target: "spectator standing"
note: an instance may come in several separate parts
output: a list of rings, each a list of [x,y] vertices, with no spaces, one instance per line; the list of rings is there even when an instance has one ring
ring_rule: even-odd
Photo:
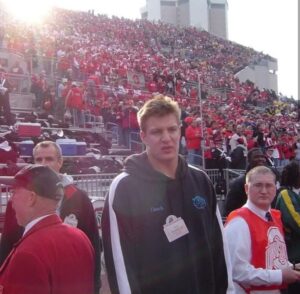
[[[185,131],[188,126],[188,125],[185,121],[185,120],[189,115],[186,109],[186,103],[184,103],[180,105],[181,111],[181,131],[180,148],[180,154],[185,155],[187,151],[186,150],[186,144]]]
[[[295,160],[286,165],[282,172],[281,184],[281,188],[279,193],[277,197],[276,205],[275,207],[281,211],[281,216],[284,227],[285,233],[285,239],[287,247],[288,256],[289,260],[295,264],[300,262],[300,194],[300,166]],[[288,294],[296,294],[300,293],[300,283],[296,283],[289,286]]]
[[[288,136],[284,135],[283,137],[282,135],[282,140],[280,144],[279,143],[280,156],[282,160],[281,161],[281,166],[283,167],[287,165],[290,161],[291,160],[293,159],[294,155],[294,150],[291,144],[290,144]]]
[[[246,145],[247,145],[247,141],[245,136],[243,134],[243,129],[244,129],[242,125],[237,125],[235,133],[232,136],[229,142],[230,148],[230,152],[233,152],[236,147],[237,147],[238,143],[237,139],[242,138],[244,140],[245,144]]]
[[[98,294],[101,284],[100,278],[101,266],[100,260],[101,258],[101,245],[97,222],[92,204],[86,193],[75,186],[72,177],[65,174],[60,174],[61,180],[64,190],[64,196],[62,200],[59,204],[58,213],[63,222],[78,228],[84,232],[93,246],[95,253],[95,294]],[[12,250],[14,244],[20,239],[24,231],[22,227],[18,226],[11,201],[9,201],[7,206],[3,231],[0,243],[0,266],[4,260]],[[63,163],[62,152],[60,148],[56,143],[49,141],[43,141],[36,145],[33,152],[34,163],[48,166],[58,173],[61,168]]]
[[[254,131],[253,136],[255,139],[257,146],[258,147],[262,149],[264,152],[265,145],[266,145],[265,128],[266,128],[265,123],[261,122],[260,121],[257,125],[257,126]]]
[[[123,138],[122,142],[128,149],[130,146],[130,133],[133,132],[138,132],[139,126],[138,127],[137,116],[138,108],[134,105],[134,101],[130,99],[125,106],[122,112],[122,126]]]
[[[11,111],[9,98],[9,94],[12,90],[12,86],[6,78],[6,75],[4,71],[0,71],[0,114],[2,114],[4,116],[5,120],[8,125],[11,125],[13,122]]]
[[[61,220],[56,213],[57,206],[63,195],[63,190],[60,178],[50,167],[39,165],[30,165],[18,172],[14,178],[2,178],[3,183],[12,185],[14,189],[11,200],[15,211],[18,224],[25,229],[22,238],[15,244],[13,249],[2,265],[0,273],[0,282],[2,293],[19,294],[23,293],[38,294],[54,293],[59,294],[71,294],[93,293],[94,287],[93,273],[94,269],[94,251],[88,238],[82,231],[63,224]]]
[[[84,117],[83,113],[84,107],[83,94],[82,90],[78,87],[77,83],[73,81],[71,85],[71,87],[66,96],[65,103],[65,109],[69,109],[71,113],[73,120],[73,126],[78,127],[82,126],[84,123]]]
[[[200,157],[201,136],[201,128],[199,125],[199,119],[197,122],[197,119],[192,117],[188,117],[185,119],[186,123],[188,119],[190,119],[190,123],[188,123],[188,126],[185,131],[186,145],[186,146],[188,153],[188,157],[187,159],[188,163],[193,164],[200,164],[199,155]]]
[[[230,168],[235,169],[245,170],[246,169],[247,157],[247,148],[245,145],[245,143],[242,137],[241,137],[237,139],[237,144],[236,148],[232,151],[230,156],[231,160],[230,164]]]
[[[46,75],[45,71],[41,71],[41,72],[39,75],[39,76],[36,81],[36,86],[35,97],[36,95],[35,107],[36,107],[40,110],[42,107],[43,102],[44,98],[45,91],[47,90],[48,86],[47,80],[46,79]]]
[[[43,102],[43,109],[45,112],[45,114],[53,114],[54,110],[55,110],[55,106],[56,100],[54,87],[52,86],[48,86],[44,93]]]
[[[13,85],[16,90],[16,91],[20,93],[22,89],[21,90],[22,85],[22,81],[24,73],[24,71],[20,65],[18,61],[16,61],[12,67],[11,66],[10,72],[12,75]]]
[[[248,199],[245,205],[241,208],[234,211],[228,216],[225,232],[229,245],[231,260],[233,268],[233,278],[236,294],[257,293],[261,294],[266,293],[279,294],[281,289],[285,288],[286,285],[300,280],[300,273],[291,268],[288,261],[282,223],[280,217],[280,213],[276,210],[271,209],[271,204],[276,194],[276,176],[269,168],[262,166],[258,166],[249,171],[246,176],[245,190],[247,194]]]
[[[298,163],[300,166],[300,132],[296,139],[295,143],[293,145],[294,149],[295,159]]]
[[[33,94],[35,99],[34,104],[35,107],[38,99],[38,96],[41,95],[41,93],[40,95],[41,89],[39,83],[39,81],[37,75],[33,74],[31,77],[31,81],[30,92],[31,93]]]
[[[274,131],[272,131],[267,135],[266,140],[266,149],[268,149],[272,150],[272,154],[270,154],[270,158],[272,158],[273,163],[274,161],[274,166],[277,167],[280,165],[280,156],[278,148],[278,142],[276,134]]]
[[[57,88],[57,98],[55,102],[55,112],[56,118],[62,121],[63,121],[64,117],[65,109],[65,100],[67,89],[67,84],[68,80],[65,78],[63,78],[59,83],[59,84]]]
[[[251,149],[256,147],[256,143],[254,138],[253,137],[253,130],[249,128],[250,129],[247,129],[245,133],[247,142],[247,149],[248,151],[251,150]]]
[[[160,95],[150,100],[139,110],[138,117],[141,138],[146,147],[146,152],[129,157],[125,162],[125,171],[114,179],[111,185],[109,194],[106,200],[102,220],[102,229],[105,261],[107,266],[108,278],[112,293],[189,293],[224,294],[231,284],[230,271],[226,265],[226,257],[222,235],[222,225],[213,186],[207,175],[203,171],[188,166],[179,154],[180,126],[180,110],[177,103],[167,97]]]
[[[211,134],[210,136],[206,130],[204,133],[204,142],[203,146],[204,150],[205,167],[207,169],[213,169],[214,167],[214,161],[212,151],[213,147],[214,149],[215,144],[213,140]]]

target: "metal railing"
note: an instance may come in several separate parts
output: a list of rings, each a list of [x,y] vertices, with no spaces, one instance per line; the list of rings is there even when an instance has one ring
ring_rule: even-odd
[[[140,138],[140,136],[139,132],[130,132],[129,135],[129,149],[133,151],[134,152],[139,153],[143,151],[144,151],[145,147]]]
[[[110,141],[113,145],[120,146],[120,127],[118,124],[110,122],[107,122],[105,125],[105,139]]]
[[[21,74],[5,73],[5,75],[8,81],[11,85],[12,86],[12,90],[11,93],[18,94],[28,94],[30,93],[31,85],[31,75],[29,74]]]
[[[73,175],[74,182],[77,186],[79,188],[86,191],[93,204],[99,227],[105,198],[107,196],[112,180],[118,175],[114,173],[110,174],[95,174]],[[10,187],[5,185],[0,185],[0,232],[2,231],[6,207],[10,194]],[[230,180],[237,177],[245,171],[237,170],[223,169],[223,175],[226,181],[227,191],[229,184]],[[208,175],[214,186],[220,178],[220,170],[216,169],[209,169],[205,171]],[[222,208],[224,204],[225,197],[226,195],[217,194],[217,199],[220,210],[222,213]]]
[[[104,200],[109,190],[110,185],[112,181],[116,176],[117,174],[112,173],[114,174],[91,174],[77,175],[73,175],[73,177],[74,181],[78,188],[82,189],[82,190],[86,191],[90,199],[95,200],[100,199]]]

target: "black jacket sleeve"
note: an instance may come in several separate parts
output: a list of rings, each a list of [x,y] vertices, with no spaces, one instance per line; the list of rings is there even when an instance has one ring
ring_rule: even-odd
[[[225,216],[228,216],[229,213],[234,210],[241,207],[242,206],[246,203],[247,197],[244,187],[245,181],[245,176],[240,176],[240,177],[236,179],[231,183],[227,194],[225,200]]]
[[[61,203],[60,215],[63,221],[67,216],[74,213],[78,221],[77,228],[82,230],[86,234],[90,241],[94,249],[95,253],[95,293],[99,294],[99,290],[101,286],[101,257],[102,247],[96,218],[93,206],[90,199],[84,191],[78,189],[70,198],[64,200],[62,204]]]

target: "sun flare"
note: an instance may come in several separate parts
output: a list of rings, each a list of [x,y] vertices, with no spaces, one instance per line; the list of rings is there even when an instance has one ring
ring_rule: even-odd
[[[5,0],[1,2],[3,3],[3,4],[6,8],[9,14],[15,19],[29,23],[39,23],[43,21],[43,20],[47,15],[51,9],[52,5],[51,0],[25,0],[27,1],[21,0]]]

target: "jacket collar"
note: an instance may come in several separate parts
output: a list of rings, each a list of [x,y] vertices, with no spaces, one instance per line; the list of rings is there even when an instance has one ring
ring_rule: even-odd
[[[53,225],[57,224],[62,223],[61,219],[55,214],[51,214],[40,221],[31,228],[19,241],[15,243],[10,253],[5,260],[2,265],[0,269],[0,274],[3,272],[10,260],[13,255],[20,244],[27,238],[31,235],[35,233],[40,230]]]

